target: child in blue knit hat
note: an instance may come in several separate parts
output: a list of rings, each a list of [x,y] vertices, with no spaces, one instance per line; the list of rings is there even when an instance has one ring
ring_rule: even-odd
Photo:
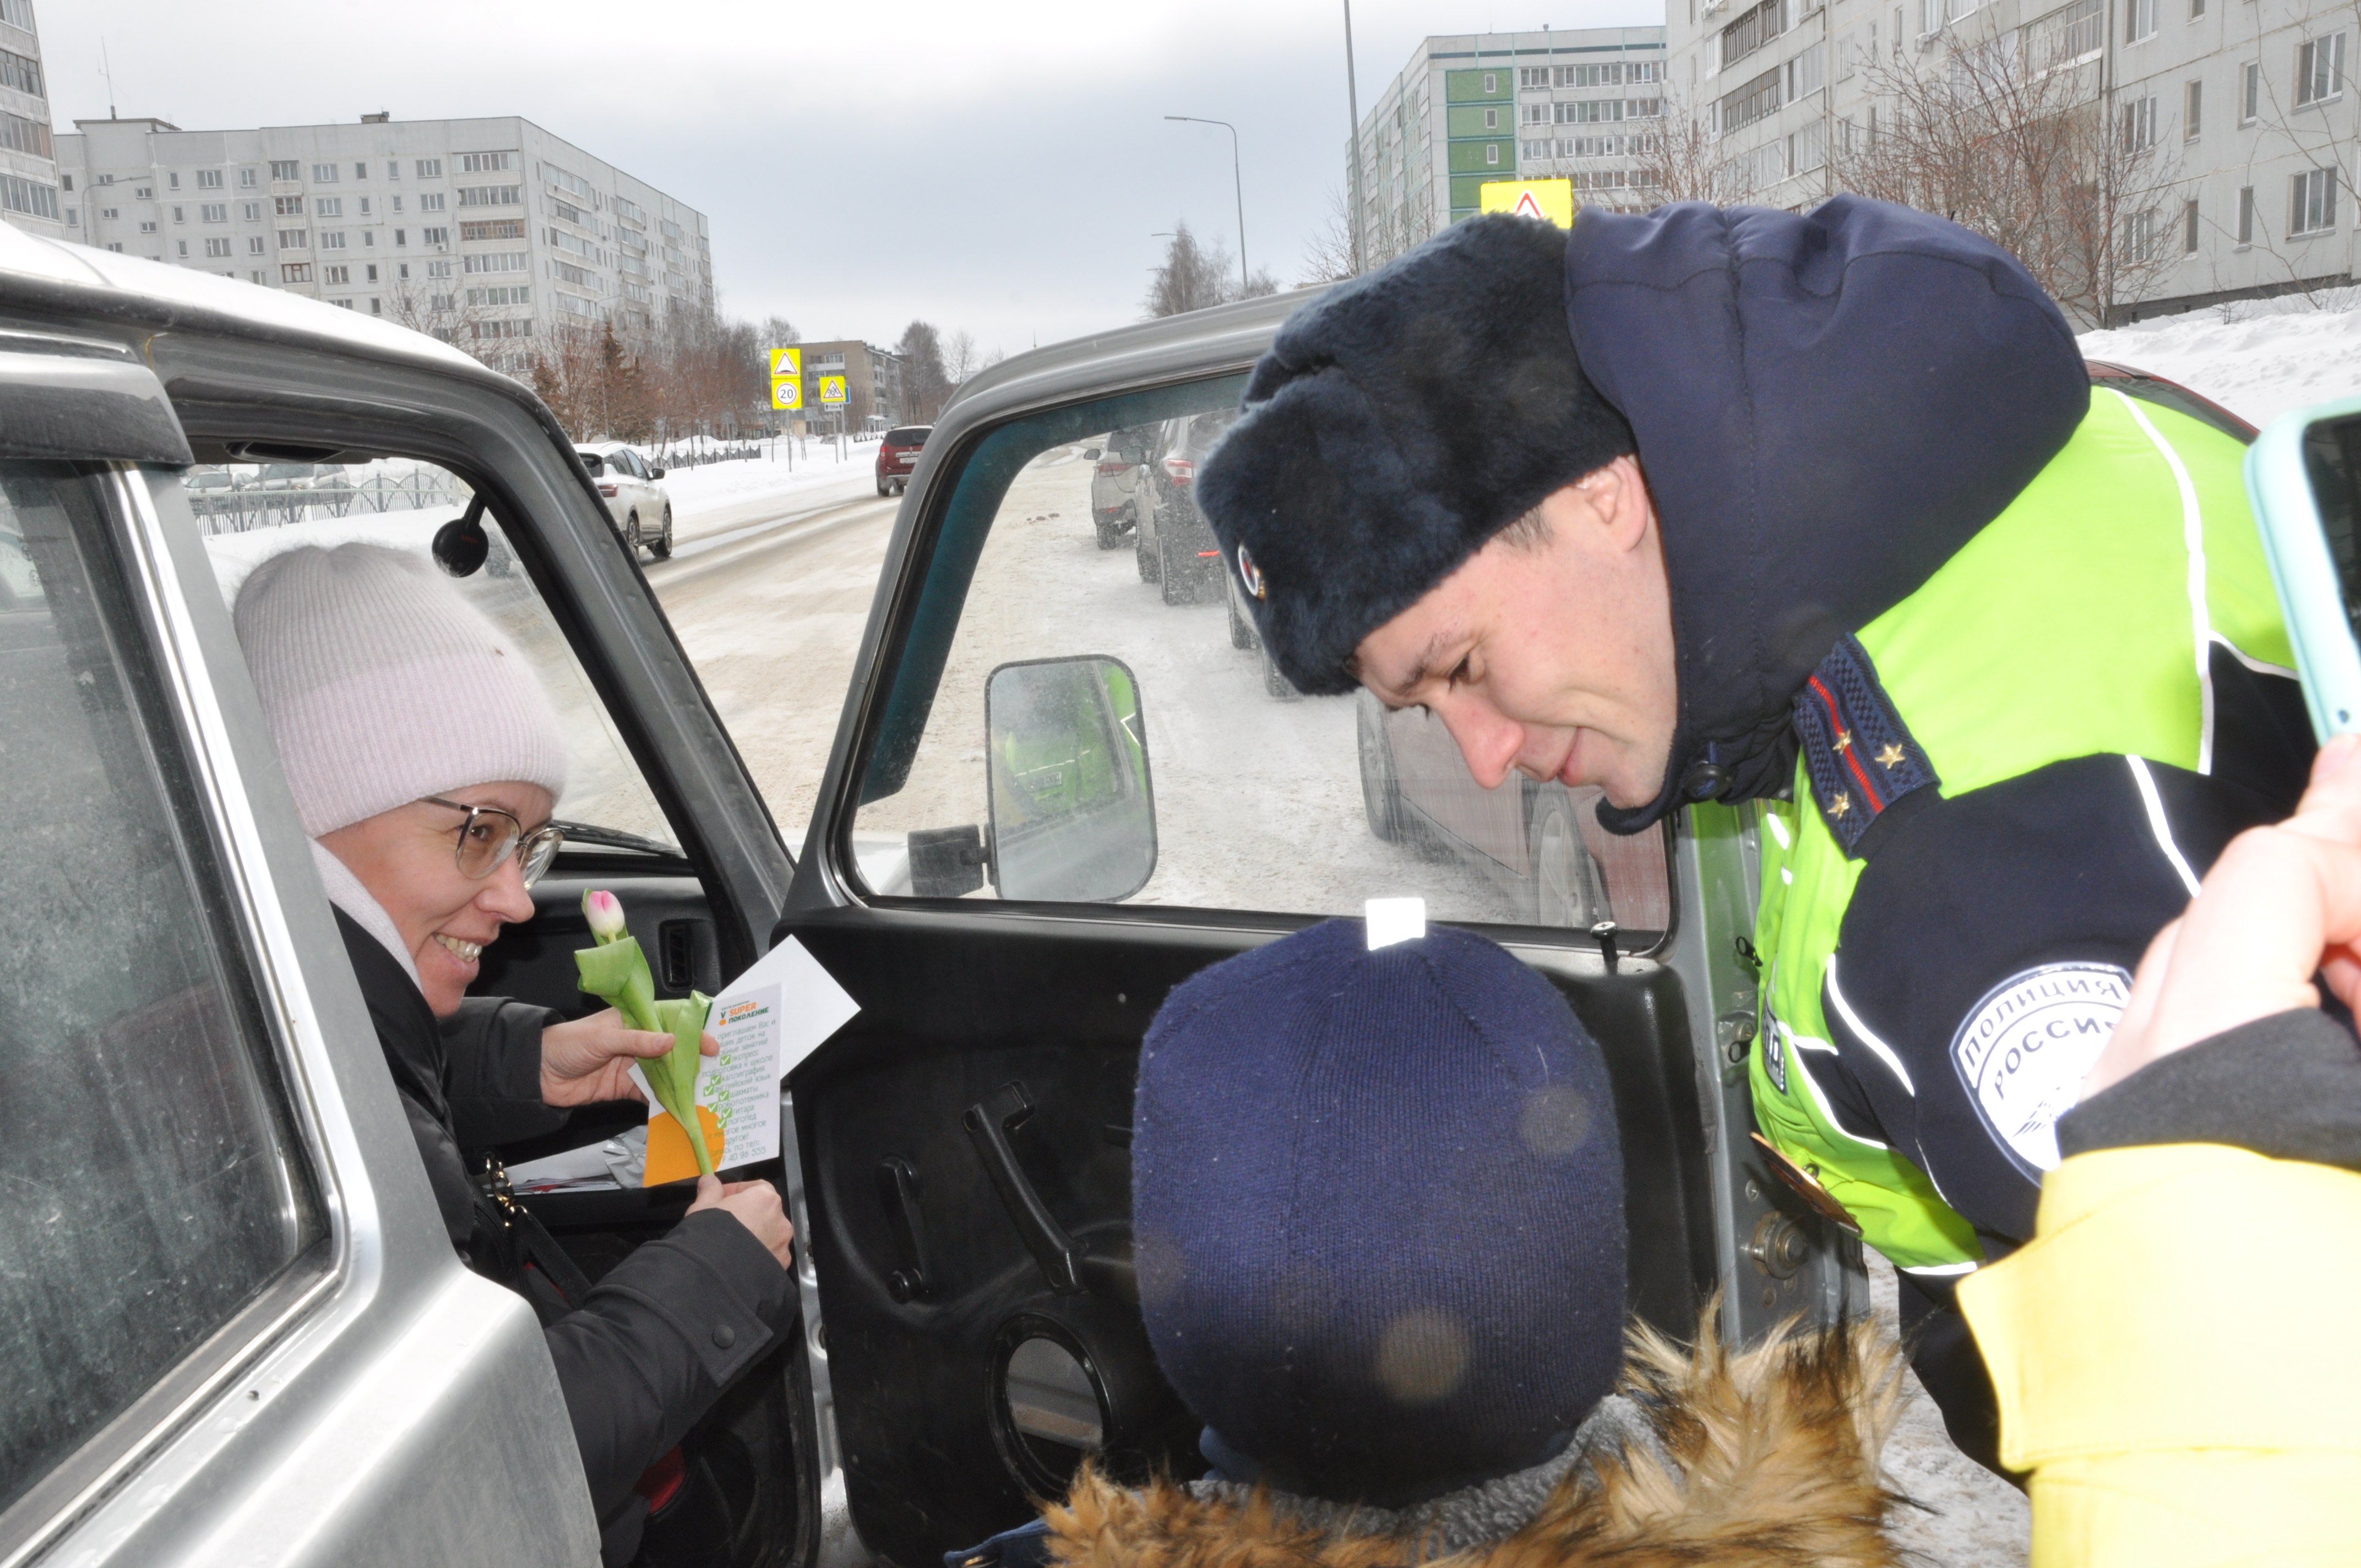
[[[1135,1112],[1134,1219],[1143,1316],[1161,1372],[1203,1424],[1207,1475],[1127,1490],[1088,1470],[1040,1523],[948,1560],[956,1568],[1047,1561],[1095,1567],[1185,1560],[1194,1568],[1288,1557],[1371,1565],[1476,1552],[1521,1568],[1596,1561],[1868,1563],[1892,1562],[1875,1455],[1893,1406],[1893,1362],[1859,1330],[1773,1343],[1734,1357],[1705,1336],[1692,1352],[1627,1326],[1623,1171],[1610,1080],[1600,1049],[1551,984],[1490,941],[1451,928],[1371,950],[1361,922],[1339,919],[1214,966],[1175,989],[1143,1045]]]

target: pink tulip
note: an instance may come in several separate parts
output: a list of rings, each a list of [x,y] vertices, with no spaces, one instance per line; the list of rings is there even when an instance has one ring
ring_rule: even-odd
[[[624,912],[619,899],[612,893],[603,890],[590,890],[584,894],[583,910],[590,930],[596,941],[602,946],[616,940],[626,933]]]

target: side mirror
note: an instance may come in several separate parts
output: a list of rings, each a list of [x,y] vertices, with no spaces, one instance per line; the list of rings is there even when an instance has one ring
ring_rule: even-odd
[[[1087,461],[1096,461],[1102,455],[1102,450],[1097,447],[1087,447],[1082,455],[1082,458]]]
[[[999,895],[1005,899],[1085,902],[1118,901],[1145,886],[1157,864],[1157,846],[1150,775],[1137,684],[1128,666],[1110,657],[1092,655],[1003,664],[988,679],[985,701],[991,819],[990,850]]]
[[[652,479],[661,479],[664,477],[666,470],[661,466],[651,467],[650,473]]]

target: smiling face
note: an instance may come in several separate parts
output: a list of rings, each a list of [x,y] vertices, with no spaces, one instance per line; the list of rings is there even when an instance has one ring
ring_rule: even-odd
[[[323,836],[320,841],[357,878],[390,917],[417,969],[424,996],[437,1018],[454,1014],[480,969],[480,951],[497,938],[503,925],[531,918],[534,909],[514,852],[486,878],[470,879],[456,865],[457,836],[466,817],[447,806],[413,802]],[[498,807],[515,816],[528,833],[547,821],[555,803],[548,791],[535,784],[507,781],[441,792],[442,798],[465,805]]]
[[[1494,788],[1514,769],[1536,779],[1601,786],[1612,805],[1644,806],[1661,791],[1677,717],[1676,663],[1667,583],[1654,513],[1635,460],[1622,457],[1544,498],[1537,510],[1546,536],[1531,540],[1499,535],[1423,598],[1361,641],[1355,658],[1362,683],[1389,707],[1424,706],[1446,725],[1478,784]]]

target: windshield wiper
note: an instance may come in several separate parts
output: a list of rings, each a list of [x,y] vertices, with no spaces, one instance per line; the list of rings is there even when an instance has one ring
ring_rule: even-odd
[[[684,852],[674,845],[616,829],[553,818],[551,825],[562,829],[566,846],[577,844],[625,850],[674,860],[686,859]]]

